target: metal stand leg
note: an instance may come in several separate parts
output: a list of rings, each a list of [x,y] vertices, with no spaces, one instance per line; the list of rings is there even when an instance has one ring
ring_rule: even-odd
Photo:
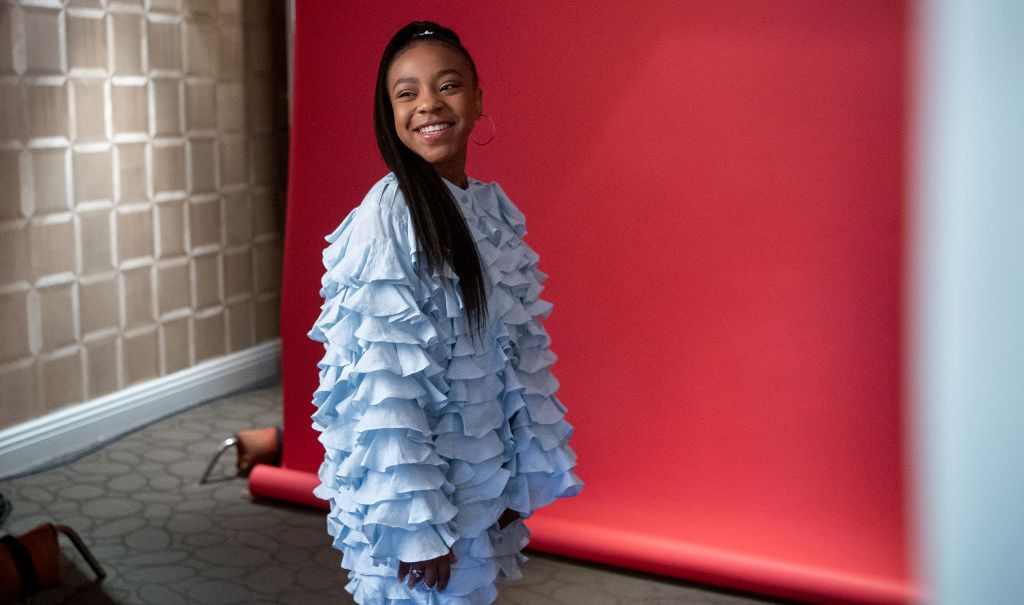
[[[200,481],[200,485],[207,483],[208,479],[218,460],[228,448],[235,446],[238,442],[237,437],[233,436],[233,437],[226,439],[223,443],[219,451],[215,455],[207,467]]]
[[[59,524],[54,525],[57,532],[61,533],[67,536],[75,547],[85,560],[97,577],[97,581],[102,581],[107,575],[105,571],[80,537],[73,529],[65,525]]]

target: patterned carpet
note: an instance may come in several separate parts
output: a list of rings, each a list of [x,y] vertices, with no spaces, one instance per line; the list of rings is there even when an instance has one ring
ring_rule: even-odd
[[[109,604],[167,605],[188,604],[312,605],[353,603],[343,588],[347,576],[326,532],[325,512],[282,504],[251,501],[244,480],[233,477],[234,451],[225,452],[211,482],[200,486],[199,479],[222,441],[240,430],[275,425],[281,418],[281,389],[279,384],[229,396],[154,423],[64,466],[3,482],[0,489],[14,504],[6,530],[16,536],[43,522],[66,523],[78,532],[109,574],[102,583],[96,583],[86,563],[62,537],[64,586],[36,593],[27,603],[88,605]],[[504,586],[497,605],[748,605],[783,603],[536,552],[528,548],[524,579]]]

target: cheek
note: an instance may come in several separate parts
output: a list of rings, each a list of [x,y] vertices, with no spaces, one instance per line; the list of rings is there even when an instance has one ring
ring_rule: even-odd
[[[404,129],[407,120],[407,116],[402,107],[393,105],[392,108],[394,117],[394,121],[396,129],[400,134]]]
[[[408,130],[407,125],[408,116],[402,112],[400,108],[394,108],[394,126],[399,140],[407,147],[411,149],[414,143],[413,134]]]

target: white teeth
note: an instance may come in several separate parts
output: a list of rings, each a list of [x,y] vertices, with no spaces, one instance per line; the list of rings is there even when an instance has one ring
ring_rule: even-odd
[[[446,122],[441,124],[436,124],[430,125],[420,128],[420,132],[425,133],[431,133],[447,129],[449,125]]]

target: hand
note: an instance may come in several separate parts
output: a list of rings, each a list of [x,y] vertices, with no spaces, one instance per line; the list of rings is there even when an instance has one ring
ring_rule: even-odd
[[[436,587],[438,591],[444,591],[450,579],[452,565],[459,560],[452,550],[448,553],[430,560],[415,562],[406,562],[400,561],[397,577],[399,581],[403,581],[408,574],[408,587],[413,588],[421,579],[428,588]],[[412,573],[414,571],[422,572],[420,574]]]
[[[512,522],[521,517],[521,515],[517,511],[510,509],[505,509],[498,521],[499,529],[502,529]]]

